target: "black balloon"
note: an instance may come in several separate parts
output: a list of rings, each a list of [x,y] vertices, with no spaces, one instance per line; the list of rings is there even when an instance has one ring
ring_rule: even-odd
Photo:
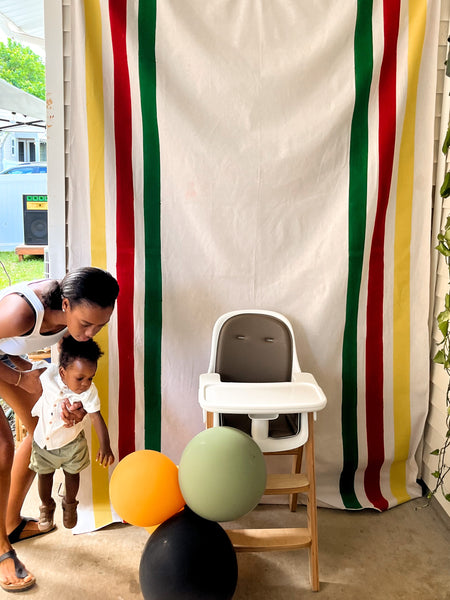
[[[236,588],[238,572],[236,555],[232,543],[219,523],[203,519],[187,507],[163,523],[155,530],[145,545],[141,558],[139,574],[141,589],[145,600],[230,600]]]

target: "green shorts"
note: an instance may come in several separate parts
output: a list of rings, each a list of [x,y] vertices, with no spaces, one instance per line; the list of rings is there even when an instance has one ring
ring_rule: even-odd
[[[77,474],[87,467],[90,463],[88,446],[84,431],[82,431],[73,441],[58,449],[51,450],[43,449],[33,440],[32,449],[29,468],[39,474],[46,474],[53,473],[56,469],[61,468],[66,472],[70,474]]]

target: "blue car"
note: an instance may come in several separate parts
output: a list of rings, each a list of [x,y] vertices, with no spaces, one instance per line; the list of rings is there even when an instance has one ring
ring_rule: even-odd
[[[0,175],[9,174],[17,174],[40,173],[47,173],[47,163],[35,162],[29,163],[22,163],[13,167],[10,167],[1,172],[0,171]]]

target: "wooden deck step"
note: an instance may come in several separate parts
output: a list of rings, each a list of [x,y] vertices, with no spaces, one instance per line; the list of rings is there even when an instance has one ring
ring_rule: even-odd
[[[232,543],[236,552],[253,552],[270,551],[293,550],[307,547],[311,545],[311,536],[307,528],[276,528],[274,529],[235,529],[226,531]]]
[[[268,474],[267,477],[266,488],[264,494],[267,495],[286,494],[301,493],[309,490],[309,481],[306,475],[302,473],[294,474],[285,473],[283,474]]]

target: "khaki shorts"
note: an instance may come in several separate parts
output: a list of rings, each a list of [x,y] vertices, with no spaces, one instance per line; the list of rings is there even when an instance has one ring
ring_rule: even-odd
[[[58,449],[50,450],[44,449],[39,447],[33,439],[32,449],[29,468],[39,474],[46,474],[53,473],[56,469],[61,468],[66,472],[70,474],[75,474],[80,472],[90,464],[89,453],[87,441],[83,430],[73,441]]]

